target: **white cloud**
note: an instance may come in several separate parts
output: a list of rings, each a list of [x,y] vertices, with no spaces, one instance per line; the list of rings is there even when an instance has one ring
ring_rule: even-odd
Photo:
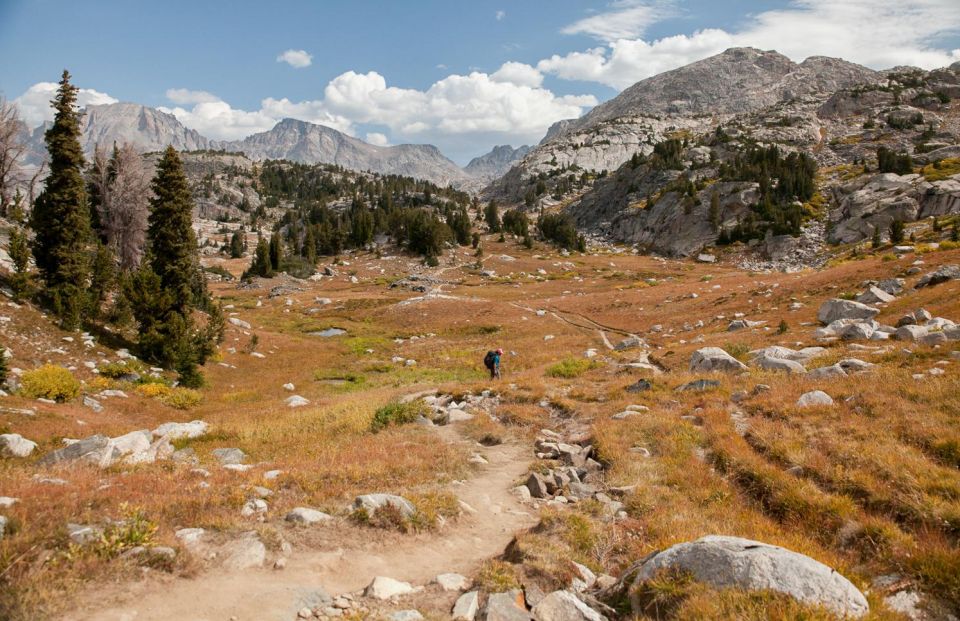
[[[563,34],[586,34],[605,41],[639,37],[651,25],[672,14],[671,3],[664,0],[616,0],[610,4],[611,10],[582,19],[562,29]]]
[[[388,139],[386,135],[382,133],[378,132],[368,132],[366,135],[366,142],[373,145],[378,146],[389,146],[390,144]]]
[[[506,16],[506,12],[503,10],[499,10],[495,12],[495,17],[497,21],[502,21]]]
[[[520,86],[527,86],[535,88],[541,86],[544,77],[540,71],[529,65],[517,62],[510,61],[503,64],[500,68],[489,77],[496,82],[511,83]]]
[[[274,126],[277,120],[260,111],[249,112],[233,108],[227,103],[222,101],[196,103],[190,110],[180,107],[169,108],[159,107],[161,111],[172,114],[183,124],[209,138],[220,140],[230,140],[239,139],[254,133],[268,130]]]
[[[19,109],[21,119],[30,127],[35,127],[47,121],[52,121],[54,117],[54,112],[50,102],[54,97],[59,85],[52,82],[41,82],[32,86],[13,102]],[[78,106],[96,105],[116,103],[118,100],[105,93],[90,89],[79,89],[77,100]]]
[[[680,34],[648,42],[641,39],[610,37],[606,46],[549,58],[537,63],[537,69],[565,79],[594,81],[621,89],[649,76],[719,53],[730,47],[747,46],[776,50],[797,61],[816,55],[839,57],[878,69],[907,64],[930,68],[947,65],[960,59],[960,51],[937,48],[935,43],[939,37],[960,32],[960,4],[953,0],[916,0],[910,3],[899,0],[795,0],[788,8],[762,12],[751,17],[741,30],[732,32],[716,29],[705,29],[689,34]]]
[[[295,68],[302,68],[309,67],[312,63],[312,55],[303,50],[298,50],[288,49],[277,57],[277,62],[284,62]]]
[[[172,88],[166,90],[165,95],[172,103],[184,105],[188,104],[207,103],[220,101],[220,98],[206,91],[202,91],[179,88],[179,89]]]

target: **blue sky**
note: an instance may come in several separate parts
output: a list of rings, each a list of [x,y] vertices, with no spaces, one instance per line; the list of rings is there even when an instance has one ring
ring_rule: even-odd
[[[267,129],[285,115],[323,123],[375,143],[430,142],[461,163],[499,143],[537,142],[551,122],[578,115],[636,81],[740,44],[778,50],[798,61],[813,54],[839,56],[877,68],[906,64],[934,67],[960,60],[960,3],[950,0],[807,0],[774,2],[651,0],[404,1],[230,1],[0,0],[0,93],[19,102],[24,119],[38,124],[45,115],[51,86],[64,66],[70,69],[87,102],[133,101],[170,110],[185,124],[212,138],[233,139]]]

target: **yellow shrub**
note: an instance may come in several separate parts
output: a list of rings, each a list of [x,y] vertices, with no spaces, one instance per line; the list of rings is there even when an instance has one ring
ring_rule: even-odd
[[[147,397],[154,398],[162,398],[168,395],[172,390],[169,386],[158,383],[145,383],[137,386],[136,391]]]
[[[168,406],[183,410],[189,409],[199,404],[202,399],[201,393],[196,390],[179,387],[169,389],[168,393],[160,397],[160,401]]]
[[[65,402],[77,397],[80,393],[81,385],[71,372],[65,368],[50,364],[46,364],[36,369],[23,373],[21,380],[21,393],[30,398],[43,398],[50,399],[60,402]]]

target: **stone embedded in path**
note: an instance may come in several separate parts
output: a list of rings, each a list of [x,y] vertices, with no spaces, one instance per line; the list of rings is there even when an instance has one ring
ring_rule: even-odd
[[[406,582],[402,582],[388,577],[378,576],[368,585],[364,591],[364,596],[382,600],[387,600],[397,596],[408,594],[415,591],[414,587],[410,584]]]
[[[715,371],[734,372],[748,370],[745,365],[722,349],[715,347],[705,347],[694,352],[691,358],[690,367],[690,372],[706,372]]]
[[[467,578],[457,573],[446,573],[437,575],[434,581],[445,591],[463,591],[469,586],[469,582]]]
[[[225,559],[224,566],[229,569],[240,570],[262,566],[266,559],[266,547],[260,540],[256,532],[251,531],[243,534],[240,538],[228,543],[224,548]]]
[[[285,517],[286,521],[299,524],[310,525],[326,522],[334,519],[330,515],[315,509],[303,507],[297,507],[289,512]]]
[[[485,607],[485,612],[484,617],[486,621],[530,621],[533,617],[526,611],[523,592],[517,589],[501,593],[493,593],[489,595]]]
[[[867,600],[853,584],[833,569],[809,557],[780,547],[741,538],[722,536],[707,536],[692,542],[677,544],[650,557],[640,566],[634,584],[639,585],[654,577],[662,570],[676,570],[689,573],[697,580],[718,588],[732,587],[749,590],[771,590],[789,595],[804,603],[823,606],[845,616],[861,617],[869,611]],[[640,613],[641,602],[632,600],[633,612]]]
[[[606,617],[589,607],[570,591],[560,590],[549,594],[533,607],[531,612],[536,621],[606,621]]]
[[[0,435],[0,455],[15,457],[28,457],[37,447],[36,443],[23,437],[19,434],[10,433]]]
[[[402,517],[408,518],[414,515],[416,511],[415,506],[408,500],[400,496],[382,493],[376,493],[357,496],[352,506],[352,510],[357,511],[363,509],[369,517],[373,517],[379,510],[387,506],[390,506],[399,511]]]
[[[457,600],[452,611],[452,617],[453,621],[473,621],[476,617],[479,607],[479,594],[476,590],[462,594]]]
[[[827,325],[837,320],[844,319],[872,320],[880,311],[879,309],[854,301],[835,298],[823,303],[818,311],[817,318],[822,324]]]
[[[797,401],[797,406],[802,407],[826,406],[833,405],[834,401],[827,393],[819,390],[815,390],[803,394]]]
[[[189,548],[197,546],[201,541],[205,533],[204,528],[185,528],[177,530],[174,534],[176,538],[179,540],[184,547]]]

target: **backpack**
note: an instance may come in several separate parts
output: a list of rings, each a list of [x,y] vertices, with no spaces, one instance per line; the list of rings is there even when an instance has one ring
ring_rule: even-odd
[[[493,369],[494,365],[494,361],[496,356],[496,352],[492,351],[488,351],[483,361],[486,368],[489,369]]]

